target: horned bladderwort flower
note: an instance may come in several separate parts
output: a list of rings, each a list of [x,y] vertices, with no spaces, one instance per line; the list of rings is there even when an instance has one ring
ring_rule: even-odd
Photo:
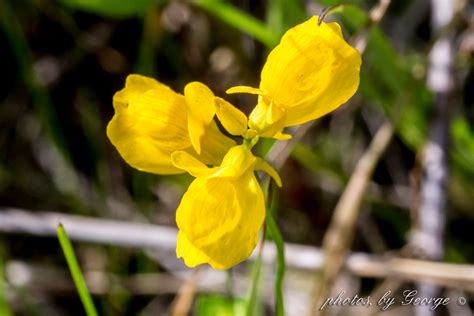
[[[202,105],[200,99],[206,93],[212,93],[208,88],[197,82],[190,83],[185,88],[185,96],[178,94],[165,85],[153,79],[133,74],[127,77],[125,88],[116,93],[113,98],[115,114],[107,127],[107,135],[127,163],[138,170],[159,174],[177,174],[186,172],[171,164],[171,155],[174,151],[183,150],[199,158],[206,164],[219,164],[229,149],[236,144],[233,140],[222,134],[213,120],[214,112],[205,111],[210,108]]]
[[[206,262],[216,269],[226,269],[246,259],[256,246],[265,215],[264,195],[254,171],[261,170],[269,174],[280,187],[281,181],[277,172],[264,160],[253,155],[251,150],[261,136],[287,140],[291,136],[283,133],[285,127],[301,124],[319,117],[334,110],[349,99],[356,92],[359,82],[360,54],[344,41],[339,25],[335,23],[318,23],[318,17],[314,17],[289,30],[270,54],[263,68],[259,88],[240,86],[229,89],[228,93],[250,93],[259,95],[258,102],[249,117],[225,100],[214,95],[206,85],[198,82],[189,83],[184,90],[184,95],[178,94],[167,86],[153,79],[138,75],[129,75],[126,81],[125,88],[115,94],[113,100],[115,114],[107,128],[107,135],[127,163],[140,170],[158,174],[175,174],[187,172],[196,178],[186,191],[177,210],[176,220],[179,231],[177,241],[176,253],[190,268]],[[229,134],[242,137],[244,141],[240,145],[222,133],[216,125],[216,117]]]
[[[173,164],[177,167],[187,171],[196,178],[191,184],[182,199],[176,214],[176,220],[179,230],[176,253],[178,257],[182,257],[188,266],[193,267],[199,264],[206,263],[217,269],[226,269],[246,259],[251,253],[257,244],[259,232],[265,217],[265,210],[264,195],[254,173],[255,170],[265,170],[273,176],[277,184],[281,186],[281,181],[277,173],[263,160],[254,156],[247,145],[239,145],[230,149],[219,167],[210,168],[184,151],[173,152],[172,158]]]
[[[359,83],[359,73],[361,62],[360,54],[344,40],[340,26],[336,23],[318,23],[318,16],[314,16],[307,21],[292,28],[285,33],[280,42],[270,53],[261,73],[261,79],[259,88],[240,86],[229,89],[226,93],[249,93],[259,95],[258,103],[249,116],[249,128],[256,131],[258,135],[280,139],[286,139],[292,136],[281,133],[282,129],[288,126],[299,125],[322,116],[334,110],[347,101],[357,90]]]

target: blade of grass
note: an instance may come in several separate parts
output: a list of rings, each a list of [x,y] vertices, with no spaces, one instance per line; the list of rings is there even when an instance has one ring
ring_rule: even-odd
[[[294,26],[304,21],[307,17],[304,5],[304,1],[298,0],[289,1],[285,0],[275,0],[273,1],[268,1],[266,19],[267,23],[267,27],[273,31],[271,32],[278,34],[279,38],[283,35],[285,31]]]
[[[0,252],[0,315],[7,316],[11,316],[12,314],[10,309],[8,303],[6,295],[7,295],[6,290],[6,284],[4,280],[3,270],[4,268],[2,255],[1,257],[1,250]]]
[[[271,202],[269,210],[266,215],[266,228],[268,232],[269,237],[273,240],[277,249],[277,265],[275,283],[275,308],[277,316],[282,316],[285,314],[284,309],[283,286],[283,282],[285,271],[285,259],[284,244],[282,236],[273,216],[274,211],[277,205],[277,194],[271,194]]]
[[[278,42],[280,36],[266,27],[264,23],[250,15],[246,14],[246,13],[223,1],[213,0],[196,0],[192,2],[197,6],[203,9],[239,30],[253,37],[270,48],[273,48]]]
[[[259,315],[259,296],[261,279],[262,263],[262,252],[260,251],[252,266],[251,277],[252,280],[251,285],[246,303],[246,311],[245,316],[252,316]]]
[[[59,224],[57,228],[57,235],[63,251],[74,282],[87,316],[96,316],[99,314],[97,312],[90,294],[87,288],[83,275],[81,271],[76,257],[71,243],[65,230],[62,224]]]

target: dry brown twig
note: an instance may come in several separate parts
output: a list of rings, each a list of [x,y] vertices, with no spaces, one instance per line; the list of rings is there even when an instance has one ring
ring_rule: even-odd
[[[437,38],[429,54],[429,65],[427,79],[427,85],[434,94],[434,111],[427,141],[423,149],[422,162],[423,175],[421,182],[420,206],[416,214],[416,226],[412,233],[410,246],[420,250],[429,260],[441,260],[444,252],[444,245],[443,240],[446,215],[447,194],[449,139],[449,132],[452,109],[454,81],[453,71],[454,55],[454,36],[453,23],[455,15],[455,0],[431,0],[431,18],[433,33]],[[421,297],[434,297],[439,295],[440,289],[431,284],[422,283],[418,285]],[[424,308],[416,308],[416,315],[421,316],[434,315],[434,311]]]
[[[370,179],[378,161],[388,145],[393,135],[393,128],[391,123],[386,122],[377,132],[369,147],[358,162],[345,190],[344,191],[334,211],[333,217],[330,224],[323,241],[323,247],[326,257],[321,274],[318,278],[316,288],[314,293],[315,303],[313,307],[313,313],[317,315],[324,298],[330,293],[332,285],[343,266],[352,241],[356,224],[364,194],[366,192]]]

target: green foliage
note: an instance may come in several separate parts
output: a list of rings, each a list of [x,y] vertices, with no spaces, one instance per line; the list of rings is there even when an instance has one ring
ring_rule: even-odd
[[[323,5],[328,6],[326,7],[333,6],[343,4],[361,4],[362,1],[360,0],[320,0],[319,2]]]
[[[304,6],[304,1],[298,0],[289,1],[283,0],[277,0],[273,1],[269,1],[267,11],[267,25],[270,30],[278,35],[279,37],[284,34],[284,32],[295,25],[300,23],[304,21],[307,17]]]
[[[245,316],[261,315],[261,288],[262,276],[263,264],[262,259],[260,251],[251,266],[250,285],[248,292],[248,295],[245,301]]]
[[[351,34],[361,29],[368,24],[369,19],[365,11],[355,5],[345,4],[337,7],[330,12],[336,13],[341,19],[346,28],[349,32]]]
[[[2,257],[3,255],[1,247],[0,248],[0,315],[5,316],[10,316],[12,315],[7,299],[6,284],[4,279],[3,270],[4,270],[3,259]]]
[[[226,23],[247,34],[269,47],[275,46],[279,40],[279,35],[266,27],[264,23],[243,11],[238,9],[224,1],[216,0],[195,0],[193,3],[217,17]]]
[[[222,316],[245,316],[245,301],[241,299],[236,298],[232,298],[219,295],[200,295],[196,301],[196,316],[213,316],[217,315]]]
[[[156,5],[159,5],[165,2],[165,0],[132,0],[134,1],[126,0],[60,0],[64,5],[71,8],[113,18],[125,18],[135,16],[142,16]]]
[[[453,157],[455,162],[463,169],[469,171],[469,174],[474,175],[474,131],[469,125],[465,118],[461,117],[457,117],[452,124],[452,135],[454,140],[453,145]]]
[[[285,261],[284,243],[283,238],[279,229],[274,219],[271,211],[268,211],[266,218],[266,228],[267,228],[269,237],[273,240],[277,249],[277,262],[275,284],[275,308],[277,316],[282,316],[285,314],[283,292],[283,282],[286,268]],[[276,201],[276,197],[274,197],[273,201]],[[276,205],[276,202],[273,203]]]

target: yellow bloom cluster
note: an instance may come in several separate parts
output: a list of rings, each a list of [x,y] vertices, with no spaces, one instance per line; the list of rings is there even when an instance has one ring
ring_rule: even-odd
[[[175,174],[187,172],[196,178],[185,193],[177,210],[176,220],[179,230],[176,253],[190,268],[206,262],[216,269],[226,269],[246,259],[256,246],[265,215],[264,195],[255,175],[256,170],[266,171],[280,187],[281,181],[276,171],[262,159],[253,155],[251,149],[260,136],[286,140],[292,136],[282,132],[285,127],[301,124],[331,112],[349,99],[357,91],[361,59],[359,53],[344,41],[340,26],[336,23],[319,23],[316,16],[286,32],[281,41],[271,52],[263,68],[259,88],[240,86],[230,88],[226,93],[249,93],[258,95],[258,103],[248,117],[228,102],[214,95],[208,87],[198,82],[189,83],[184,90],[184,95],[178,94],[167,86],[153,79],[138,75],[129,75],[126,81],[125,88],[115,94],[113,100],[115,114],[107,128],[107,135],[127,163],[140,170],[158,174]],[[243,137],[244,141],[238,146],[235,141],[221,133],[214,119],[217,118],[230,135]]]

